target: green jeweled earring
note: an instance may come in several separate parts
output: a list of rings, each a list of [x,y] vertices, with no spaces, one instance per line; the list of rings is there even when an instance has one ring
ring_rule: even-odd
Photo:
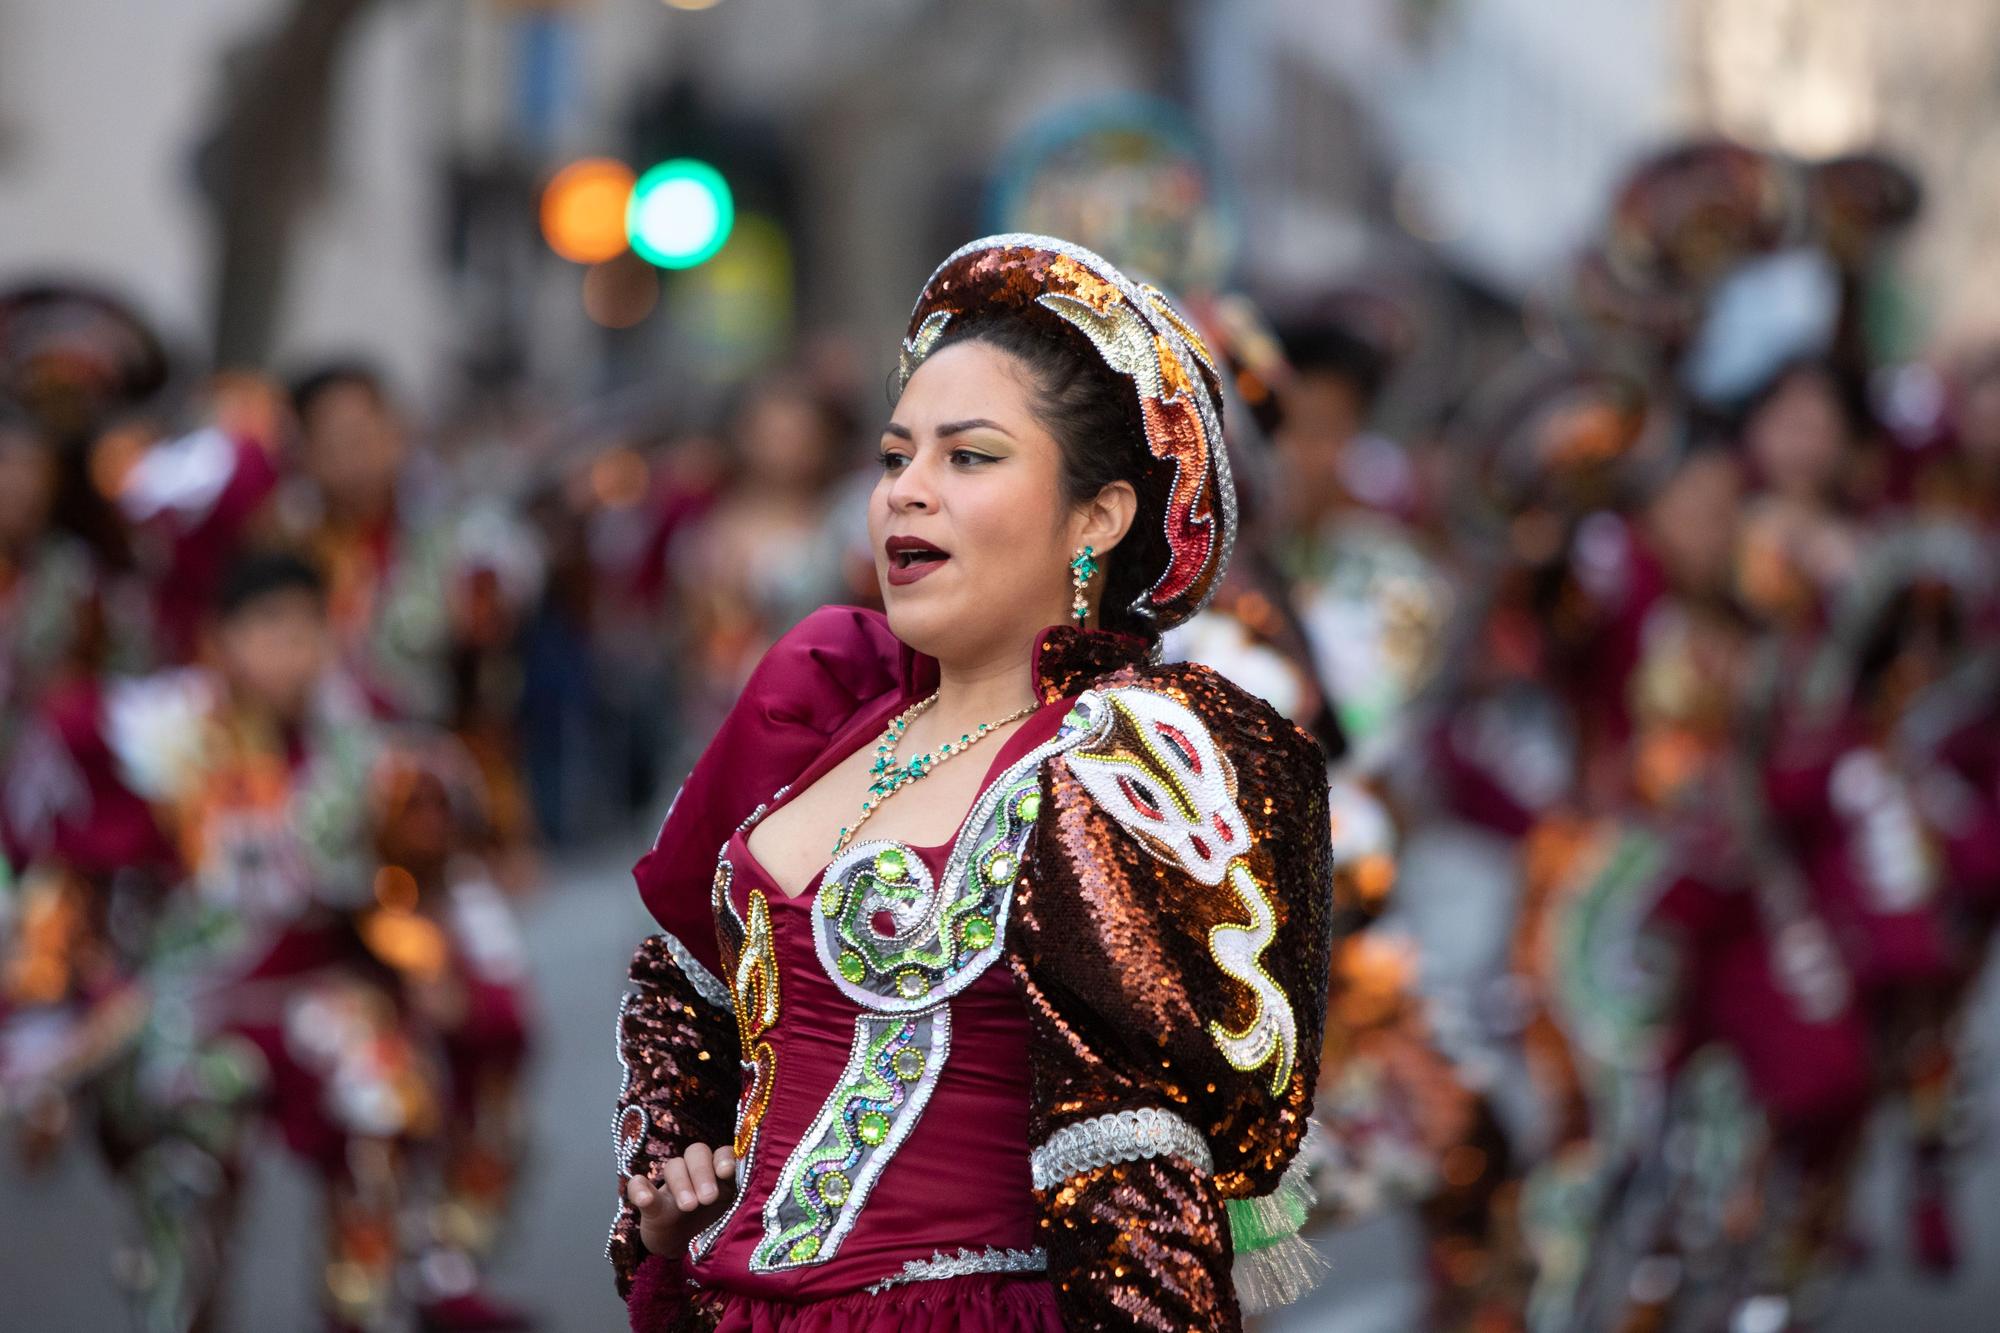
[[[1087,622],[1089,610],[1085,594],[1090,581],[1099,573],[1099,565],[1094,556],[1094,546],[1087,545],[1075,555],[1070,563],[1074,593],[1072,607],[1072,616],[1080,628]]]

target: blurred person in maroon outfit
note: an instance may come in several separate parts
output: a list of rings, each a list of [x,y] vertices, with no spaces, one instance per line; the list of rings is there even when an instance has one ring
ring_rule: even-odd
[[[332,1329],[373,1328],[402,1302],[405,1263],[432,1327],[520,1327],[520,1320],[479,1300],[467,1248],[441,1229],[406,1226],[405,1213],[427,1197],[415,1168],[458,1110],[447,1062],[494,1008],[476,1001],[482,949],[416,911],[425,898],[413,871],[383,864],[374,839],[401,853],[423,847],[406,804],[371,808],[371,788],[382,772],[385,735],[334,671],[320,576],[294,556],[253,552],[232,562],[202,637],[202,664],[145,677],[86,681],[51,700],[46,719],[65,767],[58,801],[27,850],[28,873],[78,884],[104,942],[76,1000],[87,1014],[72,1045],[92,1045],[90,1067],[62,1060],[94,1108],[102,1142],[139,1215],[139,1235],[126,1265],[144,1328],[169,1332],[212,1325],[246,1161],[266,1118],[324,1182],[329,1231],[323,1297]],[[117,1045],[99,1050],[104,1013],[119,1017]],[[26,935],[7,942],[14,961],[35,942]]]
[[[0,398],[0,768],[18,759],[29,722],[48,690],[99,669],[130,671],[139,667],[147,650],[149,621],[135,584],[63,521],[65,475],[58,443],[36,418]]]
[[[1787,693],[1775,718],[1767,790],[1779,834],[1806,876],[1866,1008],[1884,1089],[1907,1107],[1913,1179],[1911,1229],[1917,1260],[1937,1272],[1954,1268],[1958,1249],[1947,1207],[1949,1111],[1956,1083],[1957,1011],[1983,962],[2000,845],[1996,845],[1989,735],[1995,719],[1996,671],[1990,635],[1994,604],[1989,545],[1967,526],[1933,523],[1893,530],[1872,546],[1839,601],[1810,672]]]
[[[533,833],[528,800],[517,773],[515,726],[520,686],[515,639],[520,618],[540,591],[544,561],[531,533],[488,496],[465,502],[441,494],[411,446],[408,427],[379,374],[363,364],[342,362],[320,367],[298,381],[291,394],[298,421],[298,470],[279,497],[280,527],[290,541],[311,552],[327,574],[329,614],[342,667],[360,686],[377,716],[444,726],[456,733],[478,761],[507,858],[523,862],[506,877],[517,886],[532,876],[525,859]]]
[[[829,524],[829,506],[842,464],[838,415],[803,381],[778,377],[752,383],[730,415],[726,433],[731,465],[725,480],[678,522],[667,554],[675,583],[673,598],[682,613],[682,658],[696,665],[687,701],[690,739],[697,743],[713,728],[760,655],[773,641],[810,611],[840,596],[845,586],[841,535]]]

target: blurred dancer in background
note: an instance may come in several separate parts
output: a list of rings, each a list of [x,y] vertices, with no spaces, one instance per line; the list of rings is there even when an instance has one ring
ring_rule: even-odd
[[[443,482],[411,451],[407,428],[378,373],[361,364],[336,363],[309,373],[292,390],[298,425],[299,470],[280,495],[281,526],[327,572],[329,614],[342,666],[360,686],[377,716],[443,725],[459,737],[480,765],[498,832],[510,854],[524,853],[531,839],[529,805],[518,774],[514,732],[521,688],[514,641],[521,619],[540,591],[543,561],[528,531],[494,497],[442,495]]]
[[[836,598],[844,588],[841,536],[829,524],[829,502],[843,468],[839,418],[805,382],[787,377],[753,381],[730,414],[727,433],[731,471],[699,518],[679,526],[669,551],[686,652],[698,665],[684,701],[692,739],[707,735],[763,650],[807,612]]]
[[[108,1159],[134,1203],[139,1236],[121,1266],[149,1331],[214,1327],[248,1155],[266,1118],[323,1182],[328,1213],[324,1297],[330,1329],[376,1329],[413,1298],[429,1328],[506,1328],[524,1323],[480,1297],[470,1255],[491,1237],[491,1220],[452,1228],[442,1207],[456,1194],[479,1198],[486,1219],[505,1183],[505,1161],[467,1171],[465,1144],[500,1140],[481,1105],[509,1064],[489,1057],[496,1045],[520,1049],[519,1015],[492,1000],[486,978],[518,981],[463,889],[443,878],[445,848],[477,854],[448,824],[426,827],[408,795],[376,801],[387,737],[335,671],[321,579],[291,555],[249,553],[232,562],[203,635],[202,665],[127,680],[87,681],[51,700],[46,714],[66,765],[65,800],[42,821],[23,857],[31,879],[73,884],[85,939],[68,1002],[81,1011],[59,1068],[91,1105]],[[13,940],[12,969],[38,966],[35,934]],[[444,1180],[419,1168],[441,1136],[448,1145]],[[415,870],[384,862],[376,847],[411,857]]]
[[[145,650],[143,627],[107,614],[104,598],[117,592],[104,562],[84,539],[58,522],[59,496],[64,470],[58,443],[38,420],[23,410],[0,399],[0,756],[14,756],[26,725],[47,690],[95,669],[115,653],[128,659]],[[129,669],[137,663],[127,659],[117,664]]]

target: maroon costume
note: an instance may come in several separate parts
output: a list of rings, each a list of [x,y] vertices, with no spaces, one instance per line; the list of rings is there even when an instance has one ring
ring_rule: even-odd
[[[747,852],[748,830],[791,790],[809,785],[935,688],[938,665],[898,643],[880,614],[833,607],[808,617],[769,652],[683,789],[637,879],[663,933],[640,948],[619,1030],[626,1075],[614,1136],[620,1173],[656,1172],[692,1144],[733,1142],[740,1162],[732,1208],[679,1255],[647,1255],[633,1208],[622,1201],[609,1250],[637,1329],[1230,1329],[1266,1295],[1289,1300],[1304,1281],[1298,1150],[1315,1081],[1331,944],[1331,875],[1326,784],[1318,745],[1274,710],[1201,665],[1151,665],[1146,637],[1053,627],[1034,638],[1031,688],[1042,705],[991,759],[987,780],[949,846],[924,849],[880,838],[843,847],[801,898],[788,901]],[[1158,524],[1166,555],[1131,613],[1158,632],[1183,622],[1203,605],[1225,567],[1236,521],[1211,362],[1177,311],[1088,252],[1044,237],[1005,236],[974,243],[946,260],[920,297],[903,350],[905,379],[959,320],[996,312],[1068,326],[1137,392],[1139,523]]]
[[[618,1145],[627,1170],[733,1136],[746,1151],[739,1204],[687,1259],[645,1255],[628,1206],[612,1236],[612,1259],[633,1292],[635,1328],[673,1327],[691,1277],[725,1327],[753,1327],[762,1303],[827,1299],[892,1281],[874,1307],[884,1327],[905,1327],[908,1304],[937,1300],[935,1281],[994,1285],[993,1297],[957,1326],[1189,1328],[1235,1325],[1224,1200],[1271,1193],[1296,1147],[1316,1061],[1329,945],[1327,823],[1317,747],[1292,725],[1201,666],[1139,666],[1137,639],[1056,628],[1040,637],[1034,672],[1044,705],[992,760],[993,778],[951,848],[863,844],[830,866],[826,884],[859,865],[872,876],[885,849],[912,855],[949,892],[947,852],[963,860],[997,828],[1011,857],[1011,915],[961,937],[1007,959],[1012,974],[986,967],[951,1000],[950,1062],[874,1193],[839,1242],[769,1250],[790,1233],[770,1199],[788,1154],[795,1162],[847,1053],[857,1011],[813,953],[830,895],[786,900],[748,854],[745,839],[764,795],[815,779],[931,687],[936,665],[897,646],[879,615],[837,607],[811,617],[773,649],[684,790],[638,876],[649,907],[670,932],[641,947],[620,1034],[629,1076]],[[1180,782],[1221,781],[1218,763],[1234,767],[1236,798],[1184,833],[1201,870],[1249,877],[1259,903],[1246,911],[1276,934],[1258,960],[1269,992],[1240,983],[1209,938],[1245,916],[1246,902],[1163,855],[1092,794],[1099,753],[1134,765],[1135,807],[1170,798],[1160,748],[1197,761]],[[1264,1062],[1236,1069],[1208,1027],[1270,1036]],[[1055,1281],[1032,1296],[986,1275],[1046,1269]],[[733,1045],[747,1047],[747,1094],[726,1060]],[[724,856],[711,885],[704,849],[719,843]],[[1150,1110],[1139,1136],[1117,1116]]]

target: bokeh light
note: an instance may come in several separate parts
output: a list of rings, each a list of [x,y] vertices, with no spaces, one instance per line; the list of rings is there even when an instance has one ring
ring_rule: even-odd
[[[654,310],[659,301],[660,285],[656,270],[648,263],[628,252],[591,267],[584,276],[582,297],[586,315],[595,323],[608,329],[626,329],[636,326]]]
[[[691,268],[708,260],[726,243],[734,222],[734,200],[726,180],[713,166],[695,159],[679,158],[660,163],[646,172],[634,187],[627,215],[627,234],[633,250],[651,263],[669,269]]]
[[[557,255],[574,262],[592,264],[612,259],[627,249],[626,214],[635,184],[634,172],[621,162],[606,158],[588,158],[569,164],[553,177],[542,195],[540,217],[544,240]]]

